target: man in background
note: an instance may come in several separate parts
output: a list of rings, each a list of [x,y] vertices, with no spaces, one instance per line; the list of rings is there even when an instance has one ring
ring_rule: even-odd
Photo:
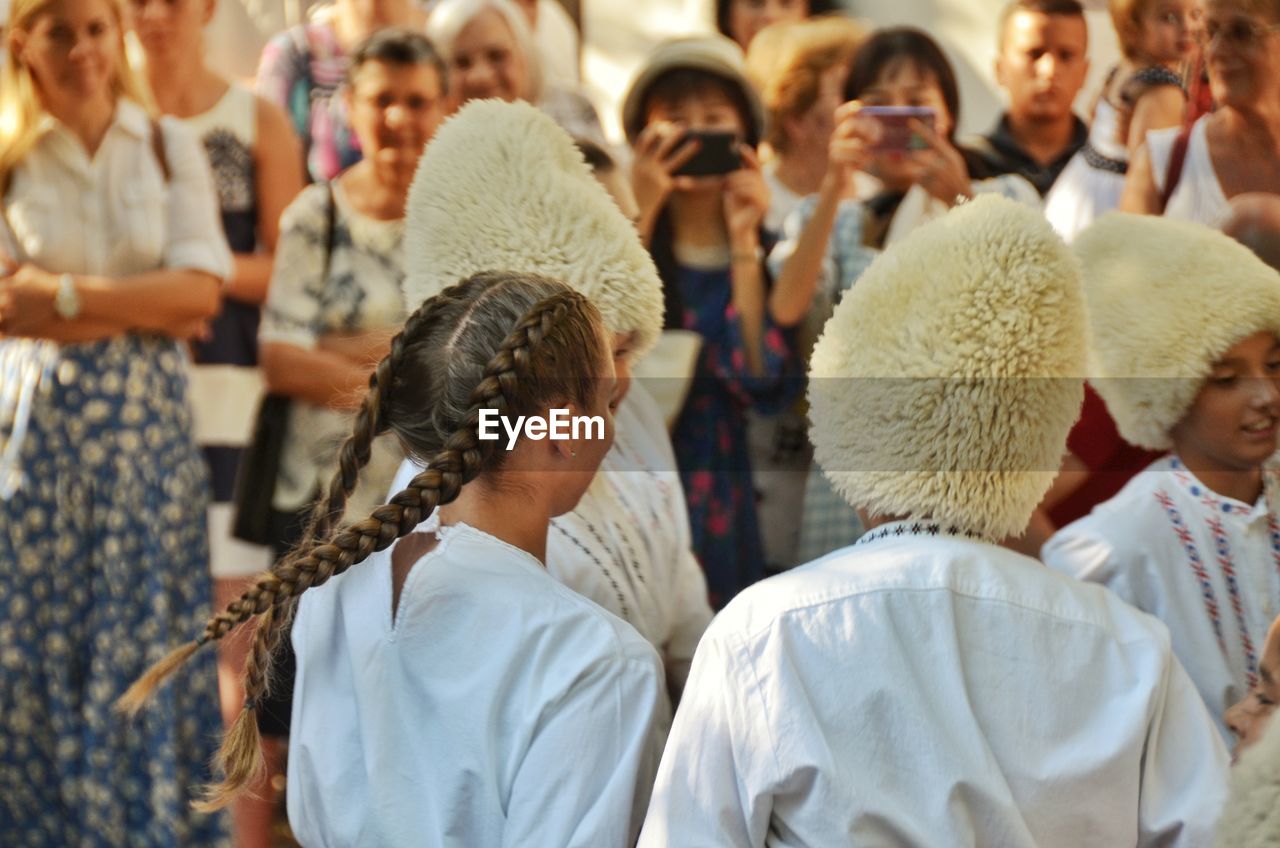
[[[1077,0],[1013,0],[1003,11],[999,20],[998,50],[995,66],[996,81],[1008,95],[1009,105],[991,132],[966,141],[965,146],[976,155],[977,167],[970,167],[973,179],[983,179],[1009,173],[1022,175],[1044,196],[1072,156],[1087,140],[1087,125],[1072,111],[1074,102],[1085,81],[1088,70],[1088,30],[1082,6]]]

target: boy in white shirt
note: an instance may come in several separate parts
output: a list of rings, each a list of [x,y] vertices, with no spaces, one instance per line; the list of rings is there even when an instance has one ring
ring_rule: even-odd
[[[1051,480],[1082,399],[1084,309],[1077,264],[1040,215],[1008,200],[983,196],[922,227],[882,255],[838,305],[813,353],[809,394],[816,456],[835,487],[878,526],[852,546],[746,590],[715,619],[701,641],[661,766],[640,845],[831,846],[849,845],[1196,846],[1208,843],[1221,798],[1227,754],[1159,622],[1100,590],[1072,581],[994,542],[1022,531]]]
[[[1117,495],[1053,536],[1042,550],[1042,559],[1056,570],[1107,586],[1123,600],[1161,619],[1171,631],[1174,651],[1189,673],[1226,741],[1230,739],[1223,713],[1257,683],[1258,663],[1268,626],[1280,611],[1280,523],[1264,464],[1276,450],[1280,403],[1280,275],[1231,238],[1199,225],[1146,216],[1113,215],[1100,220],[1074,243],[1083,265],[1091,328],[1092,381],[1126,440],[1147,449],[1172,451],[1130,481]]]

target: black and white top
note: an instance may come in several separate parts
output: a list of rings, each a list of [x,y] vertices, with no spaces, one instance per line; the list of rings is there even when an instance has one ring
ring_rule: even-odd
[[[313,185],[304,190],[284,212],[271,282],[258,340],[289,344],[305,349],[315,349],[324,334],[389,328],[402,324],[406,316],[400,285],[403,275],[401,244],[403,220],[379,221],[359,213],[351,206],[338,180],[330,183],[335,210],[331,252],[325,273],[329,192],[327,185]],[[291,406],[289,427],[273,504],[278,511],[297,511],[308,504],[336,469],[337,450],[350,432],[352,415],[300,401]],[[388,439],[375,442],[373,459],[361,475],[364,482],[350,502],[348,514],[359,515],[378,504],[402,457]]]

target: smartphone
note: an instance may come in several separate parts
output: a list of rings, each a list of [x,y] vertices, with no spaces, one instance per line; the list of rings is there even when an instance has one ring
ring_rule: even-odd
[[[672,176],[709,176],[726,174],[741,168],[741,155],[739,149],[739,140],[736,133],[727,131],[708,131],[690,130],[685,133],[683,142],[694,138],[699,141],[699,148],[690,159],[674,172]]]
[[[927,149],[929,145],[924,137],[912,129],[910,121],[917,120],[930,127],[936,127],[936,110],[930,107],[896,106],[865,106],[857,112],[858,116],[871,118],[880,122],[882,130],[880,140],[871,148],[877,152],[891,152],[904,153],[910,151]]]

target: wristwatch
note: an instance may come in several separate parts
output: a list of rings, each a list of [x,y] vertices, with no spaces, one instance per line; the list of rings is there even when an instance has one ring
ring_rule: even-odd
[[[59,277],[57,289],[54,298],[54,308],[58,315],[65,320],[71,320],[77,317],[81,310],[81,301],[75,285],[75,281],[71,274],[64,273]]]

